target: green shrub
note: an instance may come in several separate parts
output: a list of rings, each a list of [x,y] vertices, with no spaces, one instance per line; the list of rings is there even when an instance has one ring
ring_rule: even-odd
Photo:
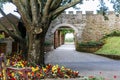
[[[4,39],[6,37],[2,34],[0,34],[0,39]]]
[[[82,47],[94,47],[101,46],[105,43],[102,41],[90,41],[88,42],[83,42],[79,43],[79,46]]]
[[[103,39],[106,38],[116,36],[120,36],[120,31],[118,30],[112,32],[111,33],[104,36]]]

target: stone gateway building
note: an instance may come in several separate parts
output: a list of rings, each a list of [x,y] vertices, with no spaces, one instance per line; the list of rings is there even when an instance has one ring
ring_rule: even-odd
[[[71,11],[67,14],[65,12],[60,15],[52,22],[50,27],[47,33],[46,37],[46,41],[48,41],[54,45],[54,49],[55,48],[59,46],[64,43],[63,40],[64,42],[63,38],[64,39],[60,32],[60,28],[72,28],[74,31],[75,43],[78,43],[82,41],[92,41],[92,40],[96,41],[100,39],[105,35],[110,33],[111,32],[115,30],[120,30],[120,17],[116,16],[114,12],[109,12],[107,15],[109,19],[107,20],[106,20],[103,18],[105,17],[100,14],[93,14],[93,12],[91,11],[87,11],[86,14],[82,14],[82,12],[81,11],[77,11],[76,14],[72,14],[74,13]]]
[[[110,20],[105,20],[103,16],[99,14],[93,14],[93,12],[91,11],[87,11],[84,15],[81,11],[77,11],[76,14],[73,14],[73,13],[71,10],[68,14],[65,12],[60,15],[54,20],[52,22],[50,26],[46,35],[46,42],[50,43],[54,49],[58,47],[63,44],[64,44],[64,42],[65,34],[64,36],[61,32],[61,28],[70,29],[74,30],[74,37],[75,45],[78,46],[76,45],[82,41],[96,41],[100,39],[105,35],[110,33],[111,32],[115,30],[120,30],[120,17],[115,15],[115,13],[113,12],[109,12],[107,15],[109,19]],[[16,20],[12,20],[16,23],[17,26],[19,22],[19,19],[15,17],[15,18],[14,17],[14,15],[8,14],[8,17],[9,15],[11,19],[14,19]],[[11,50],[8,50],[6,51],[8,52],[12,52],[11,49],[8,46],[7,50],[8,48],[9,49]],[[6,21],[2,19],[4,18],[4,17],[0,19],[2,21]],[[11,27],[8,26],[10,30],[11,29],[12,31]],[[0,29],[1,33],[2,32],[4,31]],[[7,22],[2,22],[5,23]],[[50,48],[45,48],[48,49]],[[15,51],[17,50],[12,50]],[[15,49],[14,47],[13,49]],[[12,15],[12,18],[11,17]]]

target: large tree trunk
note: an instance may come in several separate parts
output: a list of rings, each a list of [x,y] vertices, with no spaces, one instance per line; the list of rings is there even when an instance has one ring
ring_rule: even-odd
[[[44,51],[44,45],[45,39],[45,35],[42,35],[40,38],[40,52],[38,60],[39,60],[38,63],[39,64],[43,64],[44,66],[44,60],[45,62],[44,58],[44,54],[45,56]]]
[[[29,44],[28,55],[28,61],[33,62],[34,62],[39,65],[44,65],[44,43],[45,39],[45,35],[43,32],[39,34],[34,34],[30,33],[29,35],[29,39],[28,46]]]

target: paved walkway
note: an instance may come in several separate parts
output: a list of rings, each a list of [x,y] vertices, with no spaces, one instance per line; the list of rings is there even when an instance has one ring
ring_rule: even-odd
[[[68,68],[70,68],[74,70],[78,70],[80,73],[80,75],[87,76],[95,75],[96,76],[104,76],[106,78],[116,80],[120,80],[120,60],[114,60],[104,57],[88,53],[79,52],[75,51],[74,45],[70,44],[71,45],[65,44],[67,45],[62,45],[62,46],[58,48],[53,51],[50,52],[46,54],[45,59],[45,63],[48,64],[46,63],[55,64],[59,64],[61,67],[62,65]],[[117,79],[114,79],[114,77],[116,77],[117,75]]]

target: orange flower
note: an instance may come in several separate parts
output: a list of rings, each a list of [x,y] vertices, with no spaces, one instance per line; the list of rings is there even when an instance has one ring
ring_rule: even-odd
[[[31,75],[34,76],[34,72],[33,71]]]
[[[0,77],[2,77],[2,74],[0,72]]]

